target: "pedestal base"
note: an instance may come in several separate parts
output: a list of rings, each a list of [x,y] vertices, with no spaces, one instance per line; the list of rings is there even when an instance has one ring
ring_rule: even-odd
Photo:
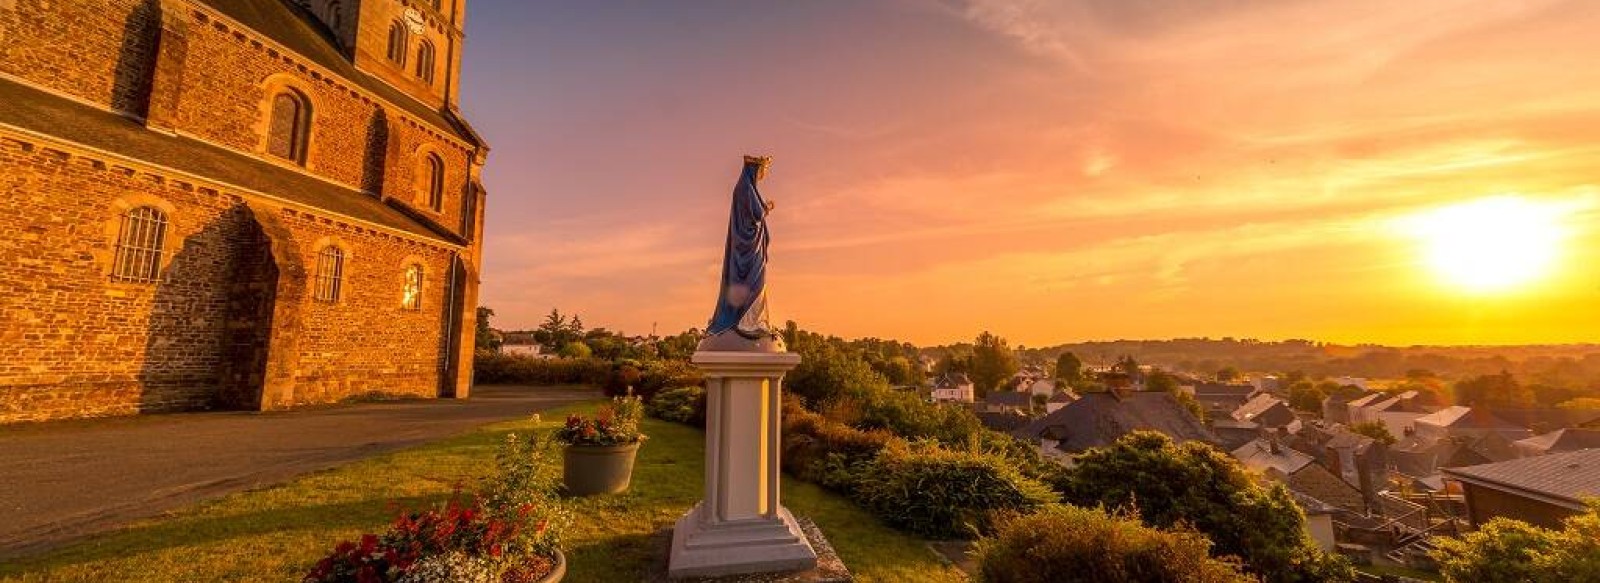
[[[701,515],[704,505],[696,506],[677,522],[674,529],[668,569],[670,578],[707,577],[811,569],[817,565],[817,554],[788,510],[780,507],[773,518],[711,523],[704,520]]]

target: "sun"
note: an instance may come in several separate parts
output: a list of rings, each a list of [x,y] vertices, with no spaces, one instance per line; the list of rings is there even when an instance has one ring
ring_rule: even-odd
[[[1516,195],[1502,195],[1478,199],[1428,211],[1409,217],[1404,223],[1406,230],[1420,241],[1423,258],[1428,267],[1444,281],[1465,291],[1475,293],[1501,292],[1523,287],[1549,274],[1560,254],[1563,235],[1561,206],[1531,201]]]

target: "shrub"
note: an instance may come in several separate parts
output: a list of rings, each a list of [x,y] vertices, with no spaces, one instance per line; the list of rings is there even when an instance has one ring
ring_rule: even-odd
[[[656,418],[703,428],[705,424],[706,393],[704,388],[693,386],[672,388],[658,393],[645,406],[647,414]]]
[[[920,535],[936,538],[969,538],[990,530],[991,513],[998,511],[1030,511],[1059,498],[1044,485],[1022,475],[1002,457],[984,453],[946,450],[929,441],[908,445],[891,443],[859,474],[856,496],[862,503],[892,525]]]
[[[633,394],[648,402],[659,392],[668,388],[692,386],[704,386],[704,377],[697,367],[685,361],[669,360],[651,360],[647,361],[624,361],[616,363],[603,379],[602,388],[608,396],[626,395],[631,387]]]
[[[1166,532],[1143,525],[1138,519],[1109,515],[1102,510],[1053,505],[1033,515],[1007,518],[1001,522],[995,535],[979,541],[976,551],[980,580],[992,583],[1240,583],[1254,580],[1240,572],[1235,564],[1215,559],[1208,555],[1209,539],[1192,531]]]
[[[602,384],[609,378],[611,365],[605,361],[593,359],[559,359],[495,353],[487,351],[480,351],[475,354],[474,365],[475,382],[483,384],[522,384],[541,385],[564,384]]]
[[[1565,519],[1561,530],[1542,528],[1511,519],[1495,518],[1481,528],[1458,539],[1442,537],[1433,539],[1438,549],[1432,553],[1446,581],[1454,583],[1481,582],[1501,582],[1558,583],[1582,581],[1600,581],[1600,498],[1588,501],[1588,511]]]
[[[1069,504],[1114,508],[1136,508],[1145,523],[1158,528],[1169,528],[1187,523],[1214,540],[1216,555],[1241,557],[1249,571],[1271,582],[1348,581],[1353,575],[1347,563],[1318,549],[1305,530],[1305,516],[1281,484],[1268,489],[1257,484],[1246,469],[1231,456],[1201,442],[1177,444],[1163,434],[1136,430],[1107,447],[1091,449],[1077,458],[1075,467],[1066,472],[1058,485]]]
[[[820,415],[805,410],[795,401],[790,401],[784,411],[783,451],[781,460],[785,470],[796,477],[835,489],[845,489],[853,485],[854,479],[848,475],[839,475],[841,471],[853,473],[855,468],[871,462],[895,437],[887,432],[861,430],[829,421]]]

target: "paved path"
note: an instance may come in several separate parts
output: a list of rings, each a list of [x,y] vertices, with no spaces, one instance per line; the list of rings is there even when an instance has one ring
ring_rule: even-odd
[[[207,498],[281,482],[317,470],[451,436],[483,424],[520,417],[555,406],[600,396],[597,392],[573,387],[477,387],[471,400],[426,400],[368,403],[270,413],[227,412],[162,415],[0,427],[0,517],[0,558],[39,552],[68,541]]]

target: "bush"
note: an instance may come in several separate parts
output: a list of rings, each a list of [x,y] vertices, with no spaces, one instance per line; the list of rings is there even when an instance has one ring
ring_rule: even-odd
[[[1032,515],[1004,519],[994,537],[980,540],[976,550],[980,580],[992,583],[1230,583],[1254,581],[1239,571],[1235,564],[1214,559],[1208,555],[1209,539],[1192,531],[1167,532],[1145,526],[1138,519],[1107,515],[1103,510],[1054,505]]]
[[[805,410],[794,400],[788,400],[784,412],[783,450],[781,460],[785,471],[801,479],[843,491],[854,489],[856,471],[875,459],[895,437],[889,432],[860,430],[842,424],[829,421],[820,415]]]
[[[602,384],[605,394],[609,396],[620,396],[626,394],[631,386],[632,393],[647,402],[652,400],[656,394],[668,388],[695,386],[704,386],[704,376],[698,368],[688,362],[675,360],[650,360],[648,361],[623,361],[616,363],[606,375]]]
[[[540,358],[529,356],[503,354],[480,350],[474,357],[474,381],[483,384],[523,384],[542,385],[565,384],[601,384],[609,378],[611,365],[605,361],[593,359],[574,359]]]
[[[1213,539],[1217,556],[1240,556],[1249,571],[1270,582],[1346,581],[1354,577],[1348,565],[1337,557],[1321,552],[1305,531],[1305,516],[1281,484],[1268,489],[1257,484],[1247,470],[1231,456],[1198,441],[1178,444],[1163,434],[1136,430],[1107,447],[1091,449],[1079,457],[1074,468],[1064,473],[1058,486],[1068,502],[1079,506],[1136,509],[1146,525],[1168,529],[1185,523]]]
[[[858,474],[856,498],[891,525],[920,535],[935,538],[971,538],[990,530],[991,515],[998,511],[1028,512],[1059,499],[1044,484],[1024,476],[1002,457],[985,453],[946,450],[929,441],[908,445],[891,442]]]
[[[1442,537],[1433,539],[1437,549],[1433,554],[1446,581],[1454,583],[1481,582],[1494,583],[1503,582],[1560,583],[1582,581],[1600,581],[1600,498],[1588,502],[1588,512],[1565,519],[1561,530],[1542,528],[1511,519],[1495,518],[1477,530],[1458,539]]]
[[[658,419],[705,428],[706,393],[704,388],[696,386],[671,388],[658,393],[645,406],[647,414]]]

